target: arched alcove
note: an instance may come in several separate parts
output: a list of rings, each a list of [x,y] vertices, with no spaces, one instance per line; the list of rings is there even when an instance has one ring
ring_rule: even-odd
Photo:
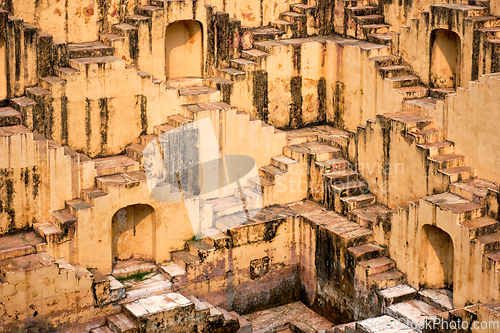
[[[125,207],[117,211],[112,218],[112,256],[114,264],[119,260],[137,259],[150,260],[154,260],[155,236],[155,211],[151,206],[138,204]]]
[[[195,77],[202,77],[203,47],[203,37],[202,26],[200,22],[193,20],[183,20],[171,24],[167,27],[166,34],[166,78]]]
[[[422,226],[420,248],[420,263],[419,267],[420,271],[420,286],[425,288],[436,289],[447,289],[453,291],[454,267],[454,251],[453,242],[450,236],[444,231],[437,227],[429,225]]]
[[[432,32],[430,44],[431,45],[430,76],[430,83],[432,88],[456,88],[460,83],[461,59],[461,41],[459,35],[452,31],[444,29],[437,29]]]

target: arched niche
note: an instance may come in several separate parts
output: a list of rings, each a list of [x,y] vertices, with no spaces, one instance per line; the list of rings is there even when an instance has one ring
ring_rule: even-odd
[[[148,205],[138,204],[125,207],[117,211],[112,218],[112,252],[113,262],[131,259],[140,259],[150,261],[154,260],[156,218],[154,209]]]
[[[450,30],[442,29],[432,31],[430,43],[431,47],[430,72],[430,84],[432,88],[456,88],[460,83],[461,61],[461,43],[460,36],[456,33]]]
[[[202,77],[203,49],[203,35],[202,26],[200,22],[193,20],[184,20],[171,23],[166,30],[166,78]]]
[[[420,272],[420,286],[429,289],[447,289],[453,292],[454,268],[455,261],[454,258],[454,248],[452,239],[446,232],[439,228],[431,225],[424,225],[422,228],[420,246],[420,262],[419,266]]]

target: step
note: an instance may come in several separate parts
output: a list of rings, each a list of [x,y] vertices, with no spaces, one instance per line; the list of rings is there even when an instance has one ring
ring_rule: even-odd
[[[242,57],[245,59],[250,60],[256,63],[260,66],[262,64],[263,60],[267,59],[270,55],[269,53],[256,49],[252,49],[248,50],[243,50],[242,53]]]
[[[172,261],[186,271],[189,267],[197,264],[200,262],[198,258],[187,251],[185,250],[181,250],[183,251],[176,251],[171,253],[172,259]]]
[[[234,68],[222,68],[224,69],[219,69],[219,73],[221,77],[231,81],[235,82],[243,80],[246,76],[246,74],[244,71],[238,70]]]
[[[443,100],[447,98],[447,96],[451,95],[456,94],[456,89],[454,88],[432,88],[434,89],[430,89],[430,97]]]
[[[204,85],[204,79],[200,77],[182,77],[184,78],[168,79],[166,82],[168,86],[171,86],[179,89],[182,88],[195,87],[199,87]]]
[[[395,261],[387,257],[378,257],[380,258],[375,258],[363,261],[360,261],[356,264],[360,267],[365,271],[367,276],[382,273],[390,270],[395,269],[396,265]]]
[[[109,326],[102,326],[100,327],[91,329],[89,332],[92,333],[114,333]]]
[[[121,24],[116,24],[112,26],[112,33],[125,37],[126,37],[128,34],[133,33],[137,34],[138,28],[132,25],[125,23],[119,23]]]
[[[372,229],[380,222],[385,222],[388,218],[391,211],[387,208],[381,205],[377,205],[356,209],[350,212],[349,218],[354,221],[365,227]]]
[[[325,161],[336,158],[339,158],[340,154],[340,149],[334,147],[330,145],[318,142],[307,142],[299,145],[289,146],[284,147],[283,154],[287,157],[299,161],[299,162],[304,161],[310,156],[314,162],[320,161]]]
[[[403,94],[403,99],[406,100],[418,99],[423,98],[428,96],[429,91],[427,87],[423,86],[410,86],[408,87],[403,87],[395,89],[399,93]]]
[[[10,126],[19,125],[22,123],[22,116],[20,112],[10,107],[1,107],[0,110],[0,127],[6,126]]]
[[[129,260],[123,261],[118,261],[113,269],[112,275],[116,278],[126,278],[135,275],[143,273],[149,273],[153,272],[157,270],[157,266],[153,263],[147,262],[140,260],[133,259]]]
[[[382,25],[384,22],[384,15],[372,14],[370,15],[355,16],[353,17],[359,26],[364,27],[372,25]]]
[[[438,170],[445,169],[453,167],[464,166],[465,164],[465,156],[457,154],[452,153],[450,154],[442,154],[429,157],[428,158],[429,161],[433,162]]]
[[[175,127],[169,124],[161,124],[163,125],[158,125],[154,127],[154,133],[156,136],[160,136],[174,129],[175,129]],[[189,119],[189,123],[190,122],[193,120]]]
[[[370,244],[364,244],[357,246],[348,248],[348,252],[352,255],[356,262],[359,261],[364,261],[388,255],[388,251],[387,247],[383,247],[378,244],[374,244],[368,243]]]
[[[148,16],[138,15],[129,15],[125,17],[125,23],[131,24],[132,25],[137,26],[143,23],[151,23],[152,18]]]
[[[422,144],[418,144],[417,146],[422,149],[427,151],[427,156],[434,156],[446,154],[450,154],[454,152],[454,143],[449,141],[436,141],[438,142],[434,142]]]
[[[367,207],[375,204],[376,202],[376,197],[373,193],[369,193],[367,194],[363,194],[356,196],[344,197],[340,198],[340,200],[342,204],[342,209],[344,214],[347,214],[355,209]]]
[[[312,11],[316,11],[317,9],[317,7],[316,6],[300,3],[296,3],[298,4],[291,4],[290,6],[291,10],[297,13],[304,14],[306,14]]]
[[[191,240],[186,242],[186,246],[188,247],[189,252],[199,259],[201,261],[199,262],[204,262],[209,256],[211,253],[215,252],[215,247],[211,244],[208,243],[204,241],[199,241]]]
[[[105,67],[108,68],[112,66],[121,64],[124,68],[125,64],[125,60],[119,58],[111,56],[103,56],[99,57],[93,57],[70,59],[69,63],[72,68],[79,71],[81,73],[89,73],[89,67],[93,65],[99,66],[101,68]]]
[[[0,260],[8,259],[27,255],[37,253],[37,246],[44,244],[44,240],[38,236],[33,232],[17,232],[13,234],[5,234],[0,237]]]
[[[394,55],[389,55],[385,56],[380,56],[368,58],[371,60],[375,62],[375,67],[379,67],[390,66],[400,65],[402,60],[402,57]]]
[[[199,318],[209,318],[210,314],[210,310],[208,306],[197,298],[191,295],[192,296],[189,296],[185,297],[195,305],[195,312],[197,313]]]
[[[432,118],[409,112],[397,112],[397,113],[377,115],[378,118],[385,118],[385,119],[398,122],[404,125],[406,132],[413,132],[426,127],[432,124],[433,120]]]
[[[72,239],[76,231],[76,224],[78,221],[77,217],[71,214],[69,210],[65,209],[61,209],[63,210],[52,211],[51,214],[55,220],[55,225],[61,230],[61,234],[59,236],[61,241],[61,238],[68,239]]]
[[[444,175],[449,178],[449,183],[453,183],[466,180],[471,179],[476,177],[476,170],[471,167],[467,166],[458,166],[460,167],[455,167],[438,170],[440,171],[438,172]]]
[[[377,293],[383,298],[383,300],[385,307],[398,303],[408,301],[414,299],[418,291],[413,287],[406,284],[401,284],[385,289],[381,290]]]
[[[373,34],[369,34],[367,39],[368,41],[369,42],[382,45],[391,46],[393,41],[393,35],[390,33],[371,33]]]
[[[52,244],[58,242],[60,239],[62,232],[60,228],[51,222],[45,221],[43,222],[34,223],[33,226],[35,233],[41,238],[48,244]],[[1,255],[0,253],[0,257],[1,259]]]
[[[238,59],[231,59],[230,62],[232,66],[236,69],[241,71],[250,72],[256,69],[257,65],[257,63],[253,61],[241,58],[236,58]]]
[[[140,170],[140,163],[125,155],[120,155],[116,156],[112,156],[103,158],[94,159],[96,172],[96,177],[98,177],[110,175],[127,172],[138,171]]]
[[[479,178],[473,178],[463,181],[454,183],[449,185],[449,191],[454,194],[458,195],[466,199],[479,204],[484,205],[486,204],[485,199],[490,189],[494,192],[498,192],[500,189],[499,185],[487,180]]]
[[[175,323],[175,320],[186,320],[189,314],[193,312],[195,307],[193,303],[183,296],[177,293],[167,293],[160,295],[153,296],[146,298],[140,299],[126,305],[123,308],[126,313],[137,322],[156,322],[155,331],[162,332],[167,332],[168,324],[171,323]]]
[[[276,156],[271,159],[271,165],[278,168],[283,172],[287,172],[291,166],[296,165],[298,162],[283,155],[278,155],[280,156]]]
[[[68,44],[69,59],[82,58],[86,58],[108,56],[112,56],[114,53],[114,49],[108,45],[98,41],[92,41],[94,42],[89,42]]]
[[[373,287],[374,288],[382,289],[386,289],[400,284],[404,282],[405,278],[404,274],[398,270],[394,269],[395,270],[391,270],[377,274],[372,275],[368,277],[368,280]]]
[[[391,82],[394,89],[405,87],[417,86],[419,83],[419,78],[415,76],[411,75],[407,75],[403,76],[395,76],[384,79]]]
[[[357,181],[358,179],[358,174],[356,171],[350,170],[342,170],[340,171],[328,172],[323,174],[323,177],[325,184],[338,185],[340,185],[349,182]]]
[[[469,231],[470,239],[474,238],[488,234],[497,233],[500,229],[500,224],[497,220],[484,216],[486,217],[481,217],[460,222],[461,226]]]
[[[95,206],[95,201],[99,199],[100,198],[106,197],[108,194],[100,189],[101,188],[92,187],[94,188],[85,189],[81,191],[81,196],[86,202],[92,206]],[[99,185],[99,181],[97,181],[98,186]],[[107,176],[102,176],[105,177]],[[99,179],[98,177],[97,180]]]
[[[299,13],[292,11],[288,11],[280,14],[280,18],[289,22],[299,23],[306,24],[307,20],[307,15],[300,13]]]
[[[220,100],[220,91],[214,88],[206,86],[195,86],[193,87],[179,88],[179,95],[181,98],[181,104],[188,104],[205,103],[214,102]]]
[[[379,23],[377,24],[371,24],[361,25],[361,28],[364,32],[365,36],[369,36],[370,34],[379,33],[386,33],[390,31],[391,26],[386,24]],[[380,18],[375,18],[375,20],[379,20],[380,22]],[[383,20],[383,15],[382,17],[382,22]]]
[[[175,114],[177,115],[174,115],[167,117],[167,121],[168,125],[172,126],[173,128],[177,128],[188,124],[192,122],[194,120],[183,116],[179,114]],[[161,135],[160,132],[156,132],[155,130],[155,134],[160,135]]]
[[[424,98],[417,99],[404,101],[403,106],[403,111],[407,112],[411,112],[425,116],[434,116],[437,107],[437,103],[438,99],[428,97]]]
[[[127,316],[123,313],[118,314],[107,317],[107,324],[111,329],[114,333],[134,333],[138,332],[138,328],[136,324]]]
[[[209,228],[211,229],[206,229],[202,231],[202,238],[208,243],[214,246],[216,249],[220,249],[229,248],[232,246],[232,242],[231,237],[224,233],[220,230],[216,228]]]
[[[131,289],[126,291],[126,298],[120,301],[120,304],[124,304],[132,302],[138,299],[163,294],[172,290],[172,282],[166,277],[160,274],[144,281],[139,282],[131,286]],[[123,283],[126,284],[126,281]]]
[[[318,161],[314,163],[316,167],[320,173],[329,173],[341,171],[347,171],[352,169],[352,165],[349,161],[342,158],[333,158],[335,159],[331,159],[324,161]]]
[[[277,20],[270,21],[270,26],[274,28],[278,29],[284,32],[285,33],[279,37],[285,39],[301,37],[299,35],[298,28],[298,24],[294,22],[291,22],[284,20],[279,19]]]
[[[420,290],[418,293],[419,298],[428,304],[438,309],[443,312],[445,311],[449,311],[453,309],[453,292],[445,289],[427,289],[423,290]]]
[[[173,263],[169,263],[171,264],[161,265],[160,268],[162,272],[174,285],[180,283],[185,282],[186,278],[186,273],[185,269],[178,265]]]
[[[272,165],[268,165],[260,168],[259,169],[259,175],[264,178],[272,182],[275,182],[276,178],[283,175],[287,172],[281,170],[281,169]]]
[[[366,319],[355,324],[355,328],[351,330],[348,326],[344,332],[361,333],[394,333],[398,332],[411,333],[416,333],[416,330],[412,329],[411,325],[407,325],[397,320],[393,317],[386,315],[379,317]]]
[[[456,214],[459,220],[458,222],[483,216],[485,208],[481,205],[470,201],[460,197],[446,191],[445,193],[424,197],[421,199],[428,202],[452,213],[452,214]]]
[[[340,196],[341,198],[346,197],[354,196],[363,194],[367,194],[369,191],[369,186],[367,182],[361,181],[355,180],[357,181],[338,182],[332,185],[332,189],[335,196]]]
[[[229,196],[227,197],[215,199],[207,200],[207,203],[212,205],[213,216],[217,218],[241,212],[244,210],[242,199],[234,196]]]
[[[360,6],[354,6],[345,8],[346,11],[351,13],[353,17],[354,16],[371,15],[372,15],[377,13],[378,9],[377,7],[371,6],[364,6],[358,5]]]
[[[58,269],[53,258],[47,252],[43,252],[39,253],[36,253],[0,260],[0,279],[5,281],[14,285],[26,280],[28,271],[38,270],[41,275],[45,271],[45,276],[48,280],[52,274],[53,278],[58,274]]]
[[[391,305],[387,309],[387,313],[392,316],[405,322],[408,326],[415,327],[425,327],[426,320],[435,320],[437,315],[442,311],[420,300],[411,300],[409,301],[403,302]]]
[[[281,36],[285,34],[286,33],[278,29],[270,27],[261,27],[263,28],[258,28],[252,29],[252,34],[254,42],[270,40],[278,39]]]
[[[496,233],[488,234],[479,236],[473,240],[475,241],[474,242],[482,247],[483,254],[484,253],[488,253],[497,252],[500,248],[500,233],[498,232]]]
[[[411,135],[416,139],[416,143],[418,144],[422,144],[432,142],[441,141],[445,140],[445,134],[442,130],[435,128],[426,128],[418,130],[416,128],[415,130],[410,132],[410,136]]]

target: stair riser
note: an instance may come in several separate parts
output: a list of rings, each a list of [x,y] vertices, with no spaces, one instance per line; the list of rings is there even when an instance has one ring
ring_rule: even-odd
[[[355,173],[354,174],[350,174],[342,176],[337,176],[336,178],[332,178],[324,174],[323,177],[323,182],[328,185],[334,186],[336,185],[340,185],[347,182],[353,181],[357,181],[358,179],[358,175],[359,174]],[[333,188],[334,192],[335,194],[335,190]],[[357,190],[356,193],[358,192]]]
[[[408,79],[396,81],[392,81],[393,83],[393,89],[409,87],[416,86],[419,84],[419,79],[417,78],[413,78],[415,79]]]
[[[346,215],[350,212],[355,209],[368,207],[373,205],[377,202],[375,198],[371,198],[365,200],[353,202],[347,202],[343,200],[340,200],[341,204],[340,211],[337,212],[342,214]]]
[[[383,67],[392,66],[396,66],[401,64],[401,58],[399,57],[395,58],[385,59],[374,60],[375,64],[375,67]]]
[[[389,249],[380,247],[380,249],[365,252],[357,256],[350,252],[350,256],[355,257],[356,262],[369,260],[372,259],[385,256],[388,256],[388,250]]]
[[[455,167],[464,166],[465,164],[465,159],[463,156],[462,158],[458,158],[450,160],[444,161],[431,161],[431,163],[433,163],[438,170],[443,169],[445,169]]]
[[[383,77],[381,78],[389,78],[397,76],[403,76],[411,74],[408,68],[399,68],[397,69],[386,70],[380,69],[378,70],[379,74]]]
[[[449,154],[454,153],[455,149],[454,145],[452,144],[450,144],[450,145],[442,147],[437,147],[429,148],[425,149],[427,156],[433,157],[434,156],[445,154]]]
[[[376,274],[378,274],[391,270],[395,268],[395,263],[387,263],[389,264],[373,267],[365,267],[357,266],[356,269],[356,274],[358,275],[362,274],[368,276]]]

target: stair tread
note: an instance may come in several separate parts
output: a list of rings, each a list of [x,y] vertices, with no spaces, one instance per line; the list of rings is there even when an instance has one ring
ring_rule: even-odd
[[[263,28],[258,28],[252,29],[252,34],[255,35],[269,35],[267,34],[276,35],[280,35],[284,34],[284,32],[278,29],[270,27],[261,27]]]
[[[366,244],[364,244],[357,246],[348,248],[348,251],[352,252],[354,255],[358,256],[364,253],[368,252],[379,251],[383,249],[385,249],[380,246],[381,245],[370,243]]]
[[[454,187],[470,192],[474,195],[483,198],[485,198],[488,193],[488,190],[499,191],[500,189],[499,185],[487,180],[477,178],[467,180],[450,184],[450,187]]]
[[[429,157],[428,158],[433,161],[438,162],[442,162],[449,161],[459,159],[461,159],[465,157],[462,155],[457,154],[453,153],[448,153],[450,154],[442,154]]]
[[[65,209],[61,209],[63,210],[52,211],[51,214],[54,218],[62,223],[73,222],[77,221],[77,218],[73,215],[67,210]]]
[[[444,140],[445,141],[438,141],[421,144],[418,144],[418,146],[423,148],[426,149],[438,148],[442,148],[450,146],[454,146],[454,144],[453,142]]]
[[[439,170],[440,172],[445,174],[448,175],[457,174],[475,171],[475,169],[469,166],[457,166],[459,167],[455,167],[447,168]]]
[[[215,93],[220,91],[217,89],[206,86],[194,86],[196,87],[192,87],[178,88],[180,96],[188,96],[206,94],[210,94]]]
[[[418,294],[425,299],[428,298],[433,306],[441,308],[442,311],[448,311],[453,309],[453,294],[451,291],[444,289],[426,289],[418,291]]]
[[[241,58],[237,58],[235,59],[231,59],[231,62],[238,63],[242,65],[250,66],[257,65],[256,63],[250,60],[245,59]]]
[[[498,242],[500,242],[500,232],[498,232],[496,233],[488,234],[480,236],[479,236],[474,240],[476,243],[483,244],[488,244]]]
[[[487,216],[483,216],[471,220],[467,220],[460,222],[460,225],[465,228],[470,229],[476,229],[488,227],[493,226],[498,224],[498,221]]]
[[[301,17],[306,17],[306,15],[298,13],[292,11],[288,11],[287,12],[283,12],[280,14],[286,16]]]
[[[186,263],[194,263],[199,262],[199,259],[188,251],[187,250],[184,250],[180,251],[172,252],[172,256],[174,256],[178,258],[182,261]]]
[[[13,234],[6,234],[0,237],[0,259],[12,258],[13,255],[18,256],[20,252],[23,255],[32,254],[36,252],[36,246],[44,243],[44,240],[36,235],[34,232],[21,232]],[[49,221],[44,223],[49,223],[52,225]]]
[[[125,155],[118,155],[116,156],[112,156],[103,158],[95,159],[95,167],[97,176],[101,176],[105,171],[107,169],[113,169],[128,168],[136,166],[138,171],[140,163],[136,161]]]
[[[371,18],[375,19],[384,18],[384,16],[383,15],[375,14],[370,14],[368,15],[362,15],[354,16],[355,19],[364,18]]]
[[[385,298],[388,299],[398,298],[399,297],[410,294],[416,294],[417,290],[411,286],[406,284],[400,284],[395,286],[381,290],[379,293],[381,295]]]
[[[404,276],[404,274],[398,270],[394,269],[388,271],[376,274],[371,275],[369,278],[374,281],[379,282],[386,280],[389,280],[398,279]]]
[[[274,20],[270,22],[276,24],[281,25],[292,26],[297,24],[295,23],[284,20],[279,19],[275,20]]]
[[[331,186],[335,189],[340,191],[348,189],[359,188],[364,187],[368,187],[368,184],[364,181],[359,181],[355,180],[357,181],[352,181],[342,182],[338,184],[334,184]]]
[[[103,43],[99,41],[92,41],[94,42],[73,43],[68,44],[68,50],[71,51],[75,52],[80,51],[94,50],[103,49],[109,49],[113,50],[113,48],[108,45]]]
[[[224,69],[219,69],[219,71],[234,75],[242,75],[247,74],[243,71],[242,71],[232,68],[222,68]]]
[[[409,112],[396,112],[398,113],[386,114],[382,114],[381,117],[398,121],[400,122],[409,124],[410,123],[430,123],[434,120],[431,118],[422,116],[418,114]]]
[[[419,79],[418,77],[411,75],[405,75],[401,76],[395,76],[387,78],[384,79],[386,80],[395,81],[412,80]]]
[[[444,209],[452,211],[454,213],[463,213],[477,210],[483,208],[483,206],[479,204],[472,202],[461,197],[448,192],[444,193],[425,197],[422,199],[440,207]]]
[[[280,169],[279,168],[272,165],[267,165],[262,167],[259,169],[266,173],[273,175],[273,176],[285,174],[285,172]]]
[[[355,196],[344,197],[339,200],[341,200],[345,202],[350,203],[364,201],[376,199],[376,197],[374,194],[370,193],[366,194],[363,194]]]
[[[375,258],[363,261],[359,261],[358,264],[359,265],[363,267],[367,267],[371,268],[375,267],[386,266],[386,265],[395,263],[396,262],[388,257],[378,257],[380,258]]]
[[[373,33],[369,36],[378,39],[391,40],[393,39],[393,35],[389,33]]]
[[[44,252],[39,252],[41,253],[36,253],[19,256],[17,257],[0,260],[0,272],[9,273],[33,270],[54,265],[55,261],[48,253]]]
[[[243,53],[254,57],[261,58],[262,58],[270,56],[270,54],[257,49],[251,49],[249,50],[245,50],[241,52]]]
[[[322,174],[326,177],[330,179],[335,179],[347,176],[354,176],[359,174],[356,171],[348,169],[349,170],[344,170],[329,172]]]
[[[401,316],[410,320],[415,323],[422,324],[424,323],[426,319],[433,319],[438,313],[443,312],[438,309],[420,300],[412,300],[408,301],[390,305],[389,309],[397,313]]]
[[[124,314],[121,313],[107,317],[109,323],[110,322],[119,329],[120,332],[126,332],[130,330],[135,330],[137,327],[135,323]]]

